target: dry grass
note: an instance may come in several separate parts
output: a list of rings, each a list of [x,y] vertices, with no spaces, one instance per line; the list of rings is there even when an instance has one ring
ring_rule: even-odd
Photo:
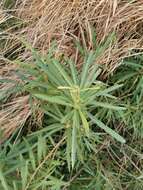
[[[14,99],[12,99],[10,103],[5,104],[0,112],[0,123],[1,129],[3,132],[3,134],[4,138],[8,138],[15,130],[18,127],[22,127],[26,120],[30,115],[31,114],[30,107],[28,103],[28,96],[25,96],[21,97],[17,97]],[[0,141],[1,142],[4,140],[2,139]]]
[[[137,0],[132,1],[124,0],[22,0],[17,0],[16,4],[12,12],[8,12],[7,16],[1,5],[0,10],[0,23],[5,22],[12,14],[19,19],[21,19],[24,24],[21,28],[16,30],[13,26],[4,30],[7,35],[6,39],[8,43],[10,38],[17,38],[23,34],[27,40],[31,42],[33,46],[39,49],[42,53],[46,53],[51,44],[52,40],[54,39],[58,40],[59,50],[75,58],[75,63],[80,65],[80,59],[78,59],[78,51],[75,50],[73,43],[75,39],[80,40],[86,49],[92,49],[93,45],[92,43],[91,26],[95,26],[97,37],[97,42],[101,43],[105,38],[109,34],[114,31],[116,34],[116,41],[112,47],[110,47],[98,61],[101,64],[107,64],[107,72],[112,72],[117,67],[120,60],[124,57],[129,55],[132,49],[142,49],[143,41],[143,33],[142,29],[143,23],[142,21],[143,17],[143,0]],[[24,102],[27,101],[27,97],[20,97],[12,100],[2,107],[4,108],[0,112],[0,123],[2,128],[5,128],[8,135],[16,128],[23,123],[30,114],[28,104]],[[13,40],[10,46],[6,44],[1,51],[2,56],[12,47],[16,47],[17,41]],[[3,70],[5,66],[0,65],[2,70]],[[1,86],[1,89],[8,87],[6,86]],[[26,52],[24,57],[27,57]],[[12,50],[17,52],[17,47],[16,50]]]
[[[73,46],[73,39],[80,39],[86,47],[91,49],[93,45],[92,43],[91,28],[90,26],[95,26],[97,35],[97,39],[98,43],[102,42],[105,38],[110,32],[115,31],[117,38],[114,47],[110,48],[100,63],[104,64],[108,64],[108,68],[113,69],[115,64],[117,64],[119,59],[127,55],[131,49],[138,48],[142,48],[143,41],[142,37],[143,31],[141,31],[142,25],[143,13],[143,9],[142,0],[134,1],[131,3],[126,3],[130,1],[124,0],[59,0],[49,1],[41,0],[24,0],[18,7],[17,15],[23,20],[28,23],[26,28],[24,30],[27,39],[30,40],[34,47],[38,47],[42,52],[46,52],[48,49],[52,40],[56,38],[59,43],[59,48],[66,52],[70,55],[70,54],[74,53]]]
[[[30,115],[31,113],[30,104],[29,106],[28,100],[29,96],[28,95],[24,95],[20,96],[20,95],[16,93],[15,95],[9,95],[7,94],[12,92],[11,91],[15,88],[15,84],[13,83],[0,83],[0,98],[3,96],[7,97],[7,101],[3,102],[5,103],[0,104],[0,129],[3,134],[2,140],[1,138],[0,141],[1,142],[10,135],[11,135],[12,131],[13,133],[17,127],[21,127],[25,122]],[[14,74],[15,69],[15,65],[12,65],[4,60],[0,59],[0,79],[3,78],[15,80],[15,81],[18,80],[16,75]]]

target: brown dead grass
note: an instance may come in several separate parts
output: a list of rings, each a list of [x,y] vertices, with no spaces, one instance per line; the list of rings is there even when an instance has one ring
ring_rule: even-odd
[[[130,4],[128,0],[22,0],[24,1],[18,0],[13,11],[9,15],[14,15],[22,20],[24,24],[24,27],[16,30],[8,29],[5,32],[17,38],[22,35],[35,47],[39,49],[43,53],[47,53],[53,39],[57,40],[59,46],[59,50],[74,58],[76,64],[80,64],[80,59],[78,59],[78,51],[75,50],[73,43],[75,39],[80,40],[86,49],[92,49],[93,45],[92,43],[91,26],[95,26],[97,37],[97,42],[101,43],[113,30],[116,34],[116,41],[113,46],[109,47],[107,51],[98,59],[98,63],[105,64],[108,72],[112,72],[118,65],[121,59],[129,55],[132,49],[143,49],[143,0],[133,0]],[[1,127],[6,129],[6,133],[10,135],[10,128],[11,131],[21,125],[21,122],[26,120],[30,113],[28,109],[28,104],[24,102],[26,97],[21,97],[19,105],[19,98],[8,103],[9,108],[3,106],[3,108],[0,112],[0,121]],[[4,17],[5,12],[1,8],[0,13],[0,22],[4,22],[5,16]],[[7,49],[12,48],[12,44],[11,47],[7,46],[2,52],[2,56]],[[25,120],[20,120],[22,116]],[[24,57],[27,57],[26,53]],[[0,88],[6,88],[4,86]],[[28,112],[25,112],[26,108]]]
[[[21,18],[28,23],[26,28],[24,30],[27,39],[30,40],[33,46],[37,47],[43,52],[47,51],[51,43],[52,39],[57,39],[59,44],[59,48],[68,53],[68,55],[75,53],[73,49],[73,40],[77,38],[81,40],[86,47],[92,49],[92,41],[91,30],[90,26],[95,26],[96,31],[97,35],[97,39],[98,43],[102,42],[109,33],[115,31],[117,37],[116,42],[113,47],[108,49],[108,51],[104,57],[100,62],[102,64],[107,64],[109,69],[113,70],[115,66],[121,58],[129,54],[132,49],[138,48],[142,48],[143,43],[143,31],[141,30],[142,26],[143,12],[143,0],[133,1],[130,3],[126,3],[130,1],[124,0],[58,0],[25,0],[16,8],[21,9],[17,11],[17,15]]]
[[[31,113],[30,109],[30,105],[28,103],[28,96],[23,96],[21,97],[17,97],[4,105],[0,112],[0,123],[1,129],[3,133],[3,137],[5,138],[0,139],[0,143],[1,142],[6,138],[7,138],[14,132],[17,127],[22,127],[27,119],[30,115]]]

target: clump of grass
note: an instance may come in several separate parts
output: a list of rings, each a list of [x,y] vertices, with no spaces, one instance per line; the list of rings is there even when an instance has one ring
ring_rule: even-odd
[[[126,58],[107,83],[105,74],[103,78],[100,74],[103,70],[109,73],[114,70],[122,57],[127,56],[131,49],[136,48],[140,48],[142,41],[142,1],[93,1],[89,2],[85,1],[38,1],[28,0],[23,1],[3,0],[0,4],[0,20],[1,60],[0,99],[1,103],[0,110],[0,189],[9,190],[14,189],[33,190],[37,189],[64,190],[93,189],[141,190],[143,187],[142,178],[143,174],[142,151],[143,124],[142,119],[142,56]],[[21,51],[21,42],[15,41],[15,33],[17,38],[20,33],[25,33],[25,37],[31,42],[33,46],[39,49],[45,56],[39,54],[27,44],[26,45],[32,52],[32,57],[30,60],[28,51]],[[31,124],[27,120],[31,114],[34,114],[39,112],[43,121],[36,132],[31,131]],[[12,60],[19,56],[19,51],[23,60],[9,65],[9,61],[3,62],[3,56]],[[57,40],[58,48],[50,49],[53,38]],[[25,138],[21,136],[21,128],[16,134],[12,134],[21,126],[26,133]],[[111,36],[104,41],[105,37],[112,31],[114,31]],[[79,42],[74,47],[75,38]],[[34,118],[39,121],[37,113]],[[96,28],[96,33],[92,32],[94,27]],[[2,137],[8,138],[5,142]],[[113,39],[116,33],[116,40]],[[48,50],[48,55],[44,52]]]
[[[21,94],[21,85],[20,81],[16,75],[15,74],[15,66],[11,64],[9,60],[4,59],[6,60],[1,59],[1,62],[0,67],[2,68],[0,72],[0,128],[3,132],[3,137],[1,137],[0,142],[9,137],[17,128],[22,127],[27,119],[31,114],[31,109],[28,101],[29,97],[25,94]]]
[[[71,190],[78,189],[93,189],[98,188],[105,189],[118,189],[116,190],[126,189],[137,190],[143,188],[142,179],[142,156],[141,152],[143,147],[142,146],[141,141],[134,141],[134,143],[128,144],[121,147],[116,141],[111,144],[109,139],[105,139],[101,142],[94,144],[94,151],[88,153],[83,157],[86,158],[86,162],[82,163],[78,161],[75,168],[69,173],[65,155],[65,148],[66,138],[60,133],[60,125],[56,124],[47,126],[45,121],[44,128],[34,133],[30,134],[25,138],[17,140],[15,138],[16,134],[15,134],[1,146],[0,157],[0,161],[1,165],[0,170],[0,188],[6,190],[17,189],[32,190],[36,189],[37,190],[41,188],[46,189],[56,190],[60,189],[64,190],[71,189]],[[47,118],[48,123],[49,118]],[[57,138],[59,139],[57,143]]]
[[[0,147],[1,152],[0,153],[0,159],[1,163],[0,172],[0,188],[6,190],[15,189],[24,189],[22,190],[30,189],[49,188],[55,190],[60,190],[62,186],[66,185],[67,183],[63,181],[61,175],[59,178],[59,173],[57,169],[63,163],[59,158],[55,159],[53,155],[58,152],[56,151],[62,143],[63,139],[55,146],[48,144],[47,136],[40,135],[43,133],[33,136],[27,139],[24,139],[21,143],[20,141],[16,142],[15,140],[12,144],[12,139],[14,138],[14,134],[10,139],[6,141],[3,147]],[[47,127],[47,134],[53,135]],[[36,184],[35,182],[36,179]]]
[[[23,84],[28,83],[31,81],[30,84],[31,85],[29,88],[38,88],[37,84],[38,85],[42,86],[43,81],[46,85],[45,81],[47,77],[51,76],[52,76],[54,71],[50,69],[50,72],[49,70],[45,73],[46,69],[47,69],[44,62],[42,62],[45,58],[47,62],[48,61],[47,66],[48,65],[50,61],[54,60],[54,56],[52,60],[51,58],[52,57],[54,53],[56,58],[54,62],[59,62],[59,65],[64,61],[71,65],[72,63],[72,67],[74,70],[74,66],[72,62],[67,58],[64,60],[66,56],[64,54],[60,56],[57,56],[58,48],[56,48],[56,50],[51,48],[47,56],[42,58],[42,56],[38,55],[39,57],[36,56],[37,53],[33,53],[33,55],[37,61],[40,60],[41,67],[38,62],[37,68],[35,68],[35,64],[33,67],[33,63],[29,60],[30,62],[29,64],[25,64],[17,61],[18,64],[13,64],[13,62],[7,59],[4,60],[10,63],[7,65],[4,61],[3,72],[2,70],[1,89],[1,100],[3,104],[8,101],[12,101],[11,99],[15,98],[15,96],[18,97],[22,95],[23,96],[27,95],[27,92],[29,95],[28,85],[26,85],[26,90],[23,86]],[[85,63],[87,60],[89,65],[84,69],[88,69],[87,70],[85,74],[87,75],[83,77],[86,77],[90,71],[92,72],[90,77],[89,80],[93,81],[92,77],[95,73],[97,68],[96,67],[92,69],[93,66],[95,61],[99,56],[105,52],[109,45],[113,43],[115,38],[115,34],[113,32],[105,41],[92,52],[90,54],[89,59],[88,61],[88,56],[89,52],[77,41],[75,43],[79,50],[81,54],[81,58]],[[8,111],[13,107],[9,108],[6,112],[4,104],[3,107],[1,111],[2,116],[5,112],[7,117],[3,116],[1,120],[1,125],[6,126],[4,127],[5,129],[7,125],[9,132],[10,130],[9,123],[5,124],[5,119],[6,119],[12,122],[12,113]],[[63,89],[63,91],[67,90],[71,90],[73,88],[73,91],[75,91],[76,87],[80,89],[79,84],[74,83],[76,82],[74,79],[73,87],[71,87],[71,89]],[[24,68],[28,73],[24,73],[24,74],[18,71],[19,66]],[[17,121],[14,129],[21,126],[21,119],[17,120]],[[25,109],[25,122],[29,115],[29,109]],[[15,107],[20,110],[16,110],[14,107],[15,113],[19,111],[19,116],[20,114],[21,107],[20,106],[15,104],[15,106]],[[25,101],[23,101],[21,105],[25,108]],[[96,38],[94,38],[92,42],[96,44]],[[35,50],[28,46],[31,50],[32,53]],[[79,76],[79,71],[75,71],[77,76],[78,74]],[[7,66],[9,66],[9,70],[6,70]],[[28,103],[27,101],[26,106],[29,107]],[[55,68],[51,68],[57,70],[56,65]],[[73,70],[72,72],[71,70],[72,74],[69,75],[73,75]],[[100,71],[97,71],[97,76],[99,72]],[[91,84],[90,82],[88,86],[92,85]],[[93,31],[93,35],[95,36],[95,34]],[[51,60],[48,60],[48,57],[51,59]],[[55,80],[53,76],[52,80]],[[24,99],[25,98],[21,98],[21,100]],[[14,104],[11,103],[11,105],[14,105]],[[33,81],[35,78],[35,82]],[[44,89],[44,85],[43,83],[43,87]],[[62,77],[58,78],[61,79]],[[88,91],[88,87],[87,90],[85,91]],[[14,120],[13,123],[15,123]],[[10,131],[13,132],[13,130]],[[8,136],[7,133],[6,136]],[[95,53],[93,52],[96,51]],[[58,72],[60,75],[59,71]],[[40,78],[38,77],[41,76]],[[85,83],[85,78],[84,80]],[[62,88],[61,91],[62,93]],[[48,75],[49,72],[49,76]]]
[[[115,85],[110,87],[102,82],[97,80],[97,78],[101,72],[99,66],[94,63],[96,58],[102,53],[103,53],[109,42],[110,37],[105,43],[98,47],[96,51],[84,52],[84,64],[82,70],[78,71],[71,59],[63,57],[63,61],[66,63],[65,68],[62,66],[58,59],[54,58],[55,47],[49,51],[48,55],[42,58],[35,50],[26,43],[26,45],[32,51],[34,62],[29,64],[18,61],[15,62],[24,69],[16,71],[18,76],[21,81],[21,91],[29,94],[30,96],[31,106],[33,103],[33,99],[39,100],[40,108],[44,113],[50,117],[50,123],[54,124],[58,123],[61,125],[60,129],[65,129],[65,133],[67,141],[67,158],[69,169],[72,167],[73,168],[77,158],[81,160],[84,149],[83,142],[87,140],[88,149],[92,149],[92,145],[90,142],[96,134],[94,128],[97,126],[104,130],[105,132],[109,134],[114,138],[122,143],[125,143],[125,140],[118,134],[113,130],[103,123],[103,119],[108,121],[110,123],[107,110],[110,109],[110,117],[112,116],[112,112],[126,109],[125,108],[117,105],[117,99],[111,93],[123,85]],[[1,81],[6,82],[5,79]]]
[[[97,51],[84,51],[80,48],[82,56],[84,56],[84,63],[80,70],[74,65],[73,60],[63,55],[61,60],[55,56],[56,46],[52,46],[49,52],[46,56],[42,56],[28,44],[24,41],[26,47],[32,51],[33,59],[28,63],[18,60],[13,63],[17,65],[16,75],[18,79],[20,87],[20,91],[25,94],[29,95],[29,104],[33,110],[37,109],[44,113],[43,122],[41,127],[38,131],[27,134],[25,138],[18,138],[17,134],[7,141],[3,145],[0,157],[2,165],[0,171],[1,188],[8,190],[12,188],[15,189],[33,190],[42,188],[55,190],[59,189],[93,189],[97,188],[112,189],[137,189],[142,188],[142,166],[141,151],[142,147],[137,146],[142,142],[137,138],[131,139],[132,134],[124,124],[124,120],[129,121],[128,117],[128,101],[132,104],[130,101],[133,95],[138,96],[139,93],[134,93],[137,88],[139,83],[135,82],[133,90],[129,88],[131,80],[124,80],[120,75],[120,69],[113,75],[108,84],[100,80],[100,75],[103,68],[96,64],[95,60],[105,49],[104,42]],[[130,59],[123,61],[124,71],[126,72],[125,65],[127,65],[128,75],[126,73],[125,78],[129,76],[135,76],[134,72],[140,72],[137,65],[132,63]],[[128,144],[124,144],[125,140],[118,132],[118,126],[122,128],[121,131],[126,138]],[[1,82],[8,83],[13,81],[17,84],[17,80],[7,81],[2,78]],[[129,96],[124,96],[124,92],[132,93],[131,97]],[[139,75],[137,81],[140,81],[141,75]],[[38,107],[33,104],[36,100]],[[30,128],[30,123],[25,126]],[[132,69],[134,65],[137,70]]]
[[[142,2],[138,1],[110,1],[102,0],[92,1],[89,3],[86,1],[67,1],[59,0],[45,2],[44,0],[40,1],[31,0],[29,1],[25,0],[23,1],[3,0],[0,4],[0,23],[1,33],[0,40],[1,56],[8,57],[6,58],[14,59],[20,55],[21,56],[28,60],[29,54],[21,48],[21,43],[17,39],[22,33],[27,40],[31,42],[33,47],[35,47],[42,52],[40,53],[46,54],[47,50],[50,48],[53,38],[57,40],[59,51],[63,53],[69,57],[73,57],[76,65],[81,66],[83,62],[80,53],[79,48],[74,46],[75,39],[81,42],[82,46],[87,50],[95,50],[106,38],[113,30],[116,35],[116,41],[108,47],[104,53],[95,61],[100,64],[105,65],[104,70],[108,73],[112,72],[118,65],[120,59],[128,55],[130,50],[134,48],[141,48],[142,38],[142,13]],[[12,71],[14,66],[10,69],[11,66],[7,62],[4,64],[9,66],[9,73],[13,77]],[[96,28],[96,34],[93,36],[93,28]],[[7,84],[3,85],[4,89],[7,88]],[[1,67],[5,67],[3,63]],[[94,42],[96,37],[96,43]],[[14,100],[9,100],[9,102]]]
[[[143,71],[143,62],[142,64],[143,59],[142,54],[141,54],[134,56],[130,56],[130,57],[123,60],[120,66],[117,70],[112,80],[116,81],[117,82],[118,80],[118,84],[123,83],[124,83],[124,87],[119,91],[120,95],[120,96],[123,101],[127,106],[127,110],[125,114],[123,116],[123,120],[128,129],[133,129],[133,138],[140,137],[142,138],[143,132],[143,125],[142,114],[143,112],[142,107],[143,87],[142,83],[143,81],[142,75]]]

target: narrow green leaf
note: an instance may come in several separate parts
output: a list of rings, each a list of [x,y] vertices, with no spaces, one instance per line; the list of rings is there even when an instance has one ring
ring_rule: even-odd
[[[37,153],[37,159],[39,163],[41,162],[43,155],[43,138],[40,134],[38,137]]]
[[[133,72],[127,72],[123,73],[122,71],[122,74],[119,78],[118,83],[123,82],[126,80],[130,80],[132,78],[137,76],[137,74],[134,70]]]
[[[67,114],[61,119],[61,123],[65,123],[69,121],[70,120],[71,120],[73,114],[73,110],[69,111],[71,112],[67,112]]]
[[[42,129],[38,131],[32,133],[27,136],[34,136],[39,135],[43,133],[47,134],[46,135],[45,137],[49,136],[55,133],[64,129],[64,126],[62,124],[54,122],[56,123],[49,125],[49,126]]]
[[[56,117],[58,116],[54,114],[49,111],[47,111],[44,109],[42,109],[44,113],[52,118],[56,121],[60,121],[59,122],[62,120],[58,117]]]
[[[23,167],[22,165],[20,172],[21,170],[22,187],[24,187],[21,189],[25,189],[25,188],[27,184],[28,176],[28,161],[29,163],[28,159],[27,161],[24,160],[22,156],[21,155],[21,160],[23,163]]]
[[[87,81],[85,85],[86,87],[90,87],[95,81],[100,74],[102,70],[100,69],[98,65],[94,65],[92,70],[90,71],[89,76],[87,79]]]
[[[27,42],[24,38],[20,38],[20,39],[24,45],[25,45],[27,49],[31,50],[32,54],[36,61],[35,63],[37,63],[35,64],[39,66],[37,67],[40,67],[46,74],[47,70],[47,66],[49,66],[43,61],[42,56],[37,52],[39,51],[37,51],[32,47],[30,43]]]
[[[77,123],[77,113],[76,112],[78,111],[75,110],[73,115],[73,119],[72,134],[72,146],[71,155],[72,165],[72,169],[73,169],[75,164],[76,158],[77,144],[77,126],[78,128]]]
[[[90,103],[96,107],[101,107],[109,109],[112,109],[117,111],[122,110],[126,110],[126,108],[125,107],[115,106],[111,104],[104,102],[92,101],[94,102]]]
[[[9,187],[5,179],[5,177],[4,177],[2,172],[0,168],[0,180],[2,185],[4,189],[5,190],[9,190]]]
[[[104,130],[105,132],[109,134],[118,141],[122,143],[125,143],[126,142],[125,139],[113,130],[107,126],[102,122],[96,118],[97,117],[90,114],[88,114],[90,119],[93,121],[91,122],[93,122],[98,126]]]
[[[70,171],[71,165],[71,137],[72,131],[71,130],[71,126],[70,126],[66,129],[67,143],[66,150],[66,154],[68,166],[69,171]]]
[[[92,40],[93,46],[96,50],[97,43],[96,42],[97,37],[96,33],[95,28],[91,26]]]
[[[134,62],[128,61],[126,61],[124,60],[121,65],[125,65],[138,70],[139,69],[143,69],[143,65],[138,64]]]
[[[6,78],[0,78],[0,83],[11,83],[16,84],[19,83],[15,80],[10,79]]]
[[[72,86],[72,83],[71,79],[68,74],[62,66],[58,61],[54,60],[53,63],[54,65],[58,70],[63,77],[67,83],[68,85]]]
[[[71,71],[72,78],[75,85],[79,84],[78,83],[78,73],[76,68],[73,62],[72,61],[72,60],[67,61],[69,62]]]
[[[23,63],[23,62],[19,60],[15,60],[13,63],[18,65],[21,69],[25,70],[25,71],[33,76],[38,76],[39,72],[38,70],[40,68],[36,66],[38,65],[34,65],[34,63]]]
[[[49,89],[48,85],[47,84],[47,83],[41,81],[31,80],[27,80],[28,84],[25,85],[24,88],[29,91],[30,91],[32,90],[30,89],[35,87],[36,88],[41,87],[47,89]]]
[[[112,32],[105,40],[103,43],[96,48],[96,52],[95,53],[96,57],[97,57],[103,54],[105,51],[114,40],[115,38],[115,32]]]
[[[30,161],[32,166],[33,172],[36,168],[36,162],[35,157],[33,152],[34,151],[30,149],[29,152]]]
[[[60,117],[61,118],[65,117],[64,116],[64,115],[62,111],[58,105],[54,104],[53,107],[53,113],[54,113]],[[65,107],[69,109],[71,108],[67,107]]]
[[[86,50],[81,46],[80,42],[76,40],[75,43],[75,44],[79,51],[82,56],[85,56],[86,52]]]
[[[122,84],[118,85],[117,83],[116,85],[109,87],[103,90],[99,91],[94,95],[97,96],[105,96],[109,94],[107,93],[110,93],[118,89],[124,85]]]
[[[14,190],[18,190],[18,188],[16,184],[16,181],[13,181],[13,188]]]
[[[44,101],[48,101],[48,102],[62,105],[67,106],[73,107],[72,106],[69,102],[66,102],[64,98],[61,96],[49,96],[45,94],[39,93],[40,94],[36,93],[38,94],[33,94],[34,96],[35,97]]]
[[[51,84],[55,84],[57,86],[64,86],[62,85],[66,86],[67,84],[66,80],[65,80],[59,71],[55,66],[53,63],[54,62],[52,62],[48,64],[48,71],[47,69],[48,78],[51,83]]]
[[[87,136],[89,136],[89,125],[85,116],[81,110],[79,110],[79,114],[81,118],[84,129]]]
[[[88,76],[89,72],[88,74],[89,70],[90,65],[91,67],[91,63],[92,65],[94,60],[94,56],[93,52],[90,52],[87,59],[84,61],[86,61],[83,65],[81,76],[81,78],[80,87],[83,88],[86,82],[86,80]]]

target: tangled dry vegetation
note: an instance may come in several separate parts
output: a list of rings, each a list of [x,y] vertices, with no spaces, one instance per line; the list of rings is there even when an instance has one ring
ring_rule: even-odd
[[[143,23],[143,0],[137,0],[74,0],[23,0],[11,1],[10,7],[6,5],[4,0],[0,3],[0,36],[1,40],[0,53],[0,75],[5,76],[9,79],[15,77],[13,71],[16,68],[11,63],[7,63],[6,59],[11,59],[15,56],[21,56],[28,60],[29,55],[27,51],[23,51],[22,47],[20,46],[19,37],[24,36],[27,41],[28,41],[36,48],[44,54],[47,52],[53,39],[57,40],[59,49],[58,56],[63,52],[69,56],[73,57],[76,65],[81,65],[82,61],[79,56],[77,48],[76,50],[74,44],[75,39],[80,41],[86,49],[93,49],[92,38],[92,27],[94,26],[96,30],[96,37],[99,44],[113,31],[116,35],[116,39],[113,45],[107,49],[105,53],[96,61],[99,63],[105,65],[106,74],[112,72],[118,65],[121,59],[129,55],[132,49],[142,49],[143,41],[143,33],[142,29]],[[7,101],[1,106],[0,115],[0,126],[4,128],[6,137],[24,122],[30,116],[30,109],[26,100],[27,96],[18,94],[16,99],[13,97],[8,97]],[[11,86],[0,85],[1,92],[7,88],[11,88]]]
[[[143,0],[0,0],[0,7],[0,189],[7,190],[37,190],[41,189],[58,190],[98,189],[113,190],[143,190],[143,148],[142,144],[143,134],[143,53]]]

